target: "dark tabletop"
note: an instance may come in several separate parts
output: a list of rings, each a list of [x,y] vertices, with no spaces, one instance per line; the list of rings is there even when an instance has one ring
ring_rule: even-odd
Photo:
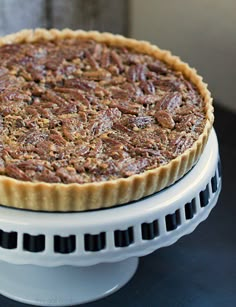
[[[130,282],[120,290],[114,294],[104,299],[82,306],[89,307],[121,307],[206,307],[236,307],[236,235],[235,227],[236,209],[234,189],[236,193],[236,138],[234,134],[235,130],[234,126],[236,122],[236,115],[216,105],[215,112],[215,127],[219,141],[223,172],[223,188],[219,200],[217,204],[206,221],[199,225],[193,233],[180,239],[178,242],[171,246],[158,250],[151,254],[140,259],[140,263],[137,272]],[[0,296],[0,307],[16,307],[31,306],[15,302]]]

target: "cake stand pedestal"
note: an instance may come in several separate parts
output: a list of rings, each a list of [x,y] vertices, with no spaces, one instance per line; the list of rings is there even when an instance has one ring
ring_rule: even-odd
[[[73,305],[86,302],[104,297],[118,290],[132,277],[136,270],[138,263],[138,258],[129,258],[129,259],[114,263],[99,264],[87,267],[60,266],[58,267],[44,267],[33,265],[17,265],[4,262],[0,262],[0,278],[1,294],[20,302],[45,306],[58,306]]]
[[[192,232],[199,224],[207,218],[212,209],[216,204],[221,188],[221,176],[217,138],[213,129],[203,154],[194,168],[180,180],[168,188],[158,193],[127,205],[107,209],[76,213],[56,213],[34,212],[0,207],[0,294],[21,302],[42,306],[69,306],[93,301],[108,295],[116,291],[129,281],[134,274],[138,264],[138,257],[146,255],[162,247],[173,244],[181,237]]]

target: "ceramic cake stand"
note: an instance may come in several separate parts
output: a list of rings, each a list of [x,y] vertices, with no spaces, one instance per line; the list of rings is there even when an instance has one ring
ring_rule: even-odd
[[[0,207],[0,293],[15,300],[26,303],[44,306],[69,306],[99,299],[112,293],[128,282],[135,272],[138,264],[138,257],[146,255],[162,247],[173,244],[181,237],[192,232],[198,224],[205,220],[216,203],[221,189],[221,177],[217,138],[213,130],[203,154],[193,169],[174,185],[160,192],[131,204],[108,209],[77,213],[54,213],[34,212]]]

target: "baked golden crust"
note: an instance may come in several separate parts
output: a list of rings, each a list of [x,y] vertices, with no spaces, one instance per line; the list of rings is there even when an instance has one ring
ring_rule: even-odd
[[[6,36],[0,39],[0,46],[5,44],[29,42],[35,42],[43,39],[50,40],[72,38],[84,38],[106,43],[116,46],[124,46],[129,47],[138,52],[145,53],[165,62],[175,69],[182,72],[186,78],[195,85],[204,100],[206,116],[206,124],[203,132],[191,148],[187,150],[169,163],[152,170],[145,171],[144,173],[130,176],[131,177],[107,181],[79,184],[75,183],[69,184],[37,182],[25,182],[4,176],[0,176],[0,203],[7,206],[34,210],[53,211],[80,211],[108,207],[133,201],[158,191],[170,185],[183,176],[196,163],[202,152],[207,141],[213,122],[213,114],[212,99],[206,85],[196,71],[183,62],[176,56],[172,56],[169,51],[161,50],[157,47],[146,42],[129,39],[119,35],[114,35],[107,33],[76,31],[66,29],[61,31],[53,29],[51,30],[38,29],[34,31],[30,30],[24,30],[18,33]]]

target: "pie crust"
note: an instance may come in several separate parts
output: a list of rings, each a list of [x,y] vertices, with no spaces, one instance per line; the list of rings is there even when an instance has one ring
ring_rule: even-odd
[[[125,178],[105,181],[80,184],[76,183],[65,184],[61,183],[31,182],[27,182],[15,179],[5,176],[0,176],[0,204],[11,207],[42,211],[82,211],[110,207],[131,202],[152,194],[161,190],[169,186],[179,179],[191,169],[198,160],[207,142],[214,120],[211,94],[207,88],[207,84],[203,83],[202,77],[198,75],[195,69],[191,68],[177,57],[172,55],[169,51],[163,50],[145,41],[139,41],[108,33],[101,33],[94,31],[86,32],[81,30],[75,31],[65,29],[61,31],[55,29],[49,30],[37,29],[35,30],[25,30],[0,38],[0,46],[13,43],[34,42],[41,40],[49,40],[72,38],[81,38],[92,39],[98,42],[104,42],[116,46],[123,46],[131,48],[136,51],[150,55],[166,63],[176,70],[182,72],[185,77],[196,86],[204,102],[206,118],[206,123],[203,132],[190,148],[167,164],[151,170]]]

